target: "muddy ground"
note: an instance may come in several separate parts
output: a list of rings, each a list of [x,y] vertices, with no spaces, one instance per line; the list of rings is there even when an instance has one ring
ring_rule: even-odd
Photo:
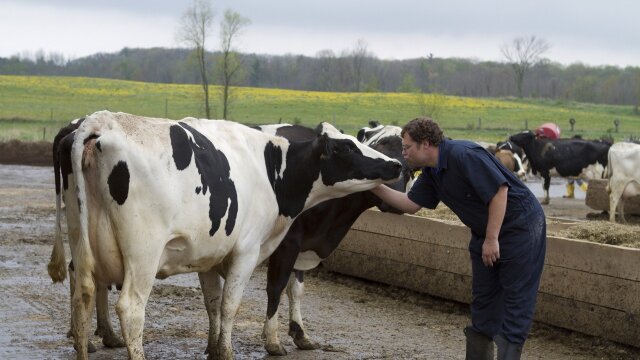
[[[320,269],[307,274],[303,313],[308,330],[313,338],[323,344],[322,350],[298,351],[286,333],[287,301],[282,302],[280,335],[291,359],[464,359],[464,339],[462,328],[469,322],[468,306],[407,291],[343,276]],[[54,233],[55,207],[52,170],[48,167],[0,165],[0,288],[2,296],[0,306],[0,359],[71,359],[75,355],[70,339],[65,338],[69,322],[68,283],[52,285],[46,271]],[[148,305],[144,339],[145,351],[148,359],[204,359],[208,323],[196,274],[188,274],[157,281]],[[523,359],[640,359],[640,350],[600,339],[536,323],[525,347]],[[259,266],[244,293],[243,301],[235,322],[233,341],[236,359],[260,359],[268,357],[262,346],[261,332],[266,309],[265,266]],[[552,205],[544,209],[555,216],[583,217],[590,211],[581,200],[552,199]],[[99,349],[90,359],[125,359],[125,349],[108,349],[102,346],[97,337],[92,337]],[[112,308],[118,295],[115,289],[110,295],[112,321],[117,332],[120,326]]]

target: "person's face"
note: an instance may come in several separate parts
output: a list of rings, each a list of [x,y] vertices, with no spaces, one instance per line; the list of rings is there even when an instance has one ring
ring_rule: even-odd
[[[406,132],[402,139],[402,153],[404,158],[412,168],[424,167],[425,166],[433,167],[437,165],[438,151],[438,147],[430,145],[426,140],[422,142],[415,142]]]

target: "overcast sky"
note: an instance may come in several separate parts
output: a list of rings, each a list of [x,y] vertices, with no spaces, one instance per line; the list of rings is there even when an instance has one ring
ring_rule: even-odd
[[[439,58],[458,57],[481,60],[504,61],[499,47],[519,36],[534,35],[547,41],[552,46],[544,57],[566,65],[577,62],[592,65],[640,66],[640,0],[449,0],[445,1],[419,0],[213,0],[217,21],[207,50],[217,50],[219,22],[225,9],[232,9],[251,20],[240,39],[239,50],[246,53],[315,55],[320,50],[331,49],[338,55],[345,49],[352,49],[359,39],[363,39],[372,53],[380,59],[406,59],[432,55]],[[0,58],[39,51],[61,53],[71,59],[101,52],[116,52],[125,47],[178,47],[175,34],[181,17],[192,0],[0,0]]]

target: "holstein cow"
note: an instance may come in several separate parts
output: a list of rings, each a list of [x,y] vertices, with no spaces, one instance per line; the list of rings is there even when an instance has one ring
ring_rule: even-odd
[[[63,186],[65,193],[68,189],[68,176],[61,177],[62,173],[68,174],[72,172],[69,154],[71,150],[75,132],[85,118],[80,118],[73,121],[61,129],[55,137],[52,150],[56,197],[56,219],[54,247],[48,267],[49,274],[54,283],[64,281],[67,275],[62,237],[61,218],[62,212],[61,205],[63,193]],[[95,334],[100,336],[104,345],[108,347],[124,347],[124,342],[116,334],[113,329],[108,312],[108,285],[98,285],[96,289],[96,308],[97,326]],[[75,279],[73,262],[69,262],[70,293],[72,298],[75,284]],[[78,234],[77,221],[70,221],[68,225],[68,235],[77,239]],[[96,347],[89,341],[88,346],[88,352],[96,352]],[[73,336],[73,321],[67,334],[68,338]],[[71,212],[67,216],[73,217],[75,213]]]
[[[612,145],[609,151],[608,158],[609,163],[607,169],[607,173],[609,180],[607,190],[609,194],[610,203],[609,212],[611,222],[615,222],[616,210],[619,209],[621,222],[626,223],[624,212],[624,205],[625,199],[640,194],[640,156],[640,145],[626,142],[620,142]]]
[[[544,138],[538,139],[532,131],[525,131],[518,134],[510,136],[510,140],[517,145],[521,146],[525,152],[534,173],[539,173],[544,179],[544,198],[541,203],[544,204],[549,204],[550,171],[555,170],[561,177],[576,176],[581,174],[584,168],[592,164],[599,163],[606,167],[607,163],[607,153],[611,145],[605,142],[599,141],[590,141],[578,139],[561,139],[553,140]]]
[[[305,211],[296,219],[281,243],[269,259],[267,278],[267,293],[268,297],[267,316],[264,326],[265,348],[272,355],[286,355],[286,351],[278,337],[278,308],[283,290],[286,286],[289,300],[289,334],[298,348],[306,350],[319,348],[319,344],[311,340],[303,324],[301,312],[301,301],[304,290],[304,272],[316,267],[335,250],[352,225],[365,210],[374,206],[384,211],[400,212],[390,207],[370,192],[366,191],[323,202]],[[402,156],[401,128],[394,126],[384,126],[370,123],[375,128],[362,128],[357,137],[367,145],[403,163],[402,178],[398,182],[388,185],[403,192],[412,178],[412,172]],[[268,125],[259,127],[264,131],[285,137],[291,141],[309,140],[315,136],[313,130],[299,126],[285,125]]]
[[[360,143],[353,137],[342,134],[327,123],[319,124],[314,140],[295,142],[228,121],[188,118],[176,121],[101,111],[88,116],[76,131],[69,156],[72,173],[62,173],[69,183],[65,195],[68,213],[76,215],[66,219],[78,229],[77,237],[70,236],[70,245],[76,276],[72,305],[73,328],[78,358],[87,359],[87,333],[96,284],[121,284],[122,288],[116,307],[129,357],[133,359],[144,359],[142,340],[146,304],[155,278],[165,278],[174,274],[198,272],[210,323],[208,350],[209,358],[232,359],[231,331],[244,287],[256,265],[268,257],[277,247],[296,217],[305,210],[323,201],[370,189],[382,183],[397,181],[402,167],[400,163]]]

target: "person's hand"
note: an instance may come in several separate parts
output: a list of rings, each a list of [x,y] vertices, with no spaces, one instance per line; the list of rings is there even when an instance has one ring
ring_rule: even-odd
[[[485,266],[493,266],[497,261],[500,257],[499,247],[499,243],[497,238],[489,239],[491,238],[486,238],[483,244],[482,249],[482,259]]]

